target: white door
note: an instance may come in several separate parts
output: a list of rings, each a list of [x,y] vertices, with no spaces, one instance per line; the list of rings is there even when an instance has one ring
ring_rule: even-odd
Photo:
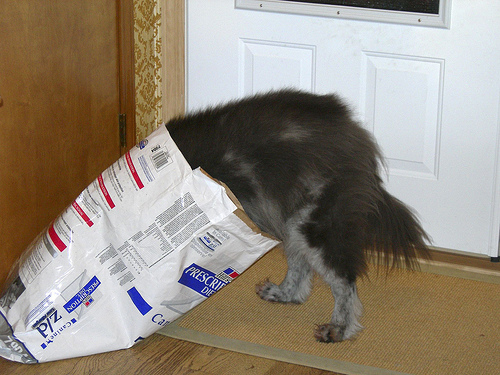
[[[292,86],[319,93],[338,92],[347,99],[367,128],[371,129],[383,150],[388,162],[387,186],[390,192],[417,210],[425,228],[432,237],[434,246],[497,257],[500,225],[499,133],[500,119],[500,1],[496,0],[452,0],[450,29],[258,11],[235,8],[235,0],[187,0],[187,107],[193,109],[273,88]]]

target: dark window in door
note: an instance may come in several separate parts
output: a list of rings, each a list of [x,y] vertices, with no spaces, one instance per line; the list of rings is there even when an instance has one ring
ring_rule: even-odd
[[[411,12],[433,14],[439,14],[439,6],[440,0],[281,0],[284,1],[290,1],[306,3],[311,3],[333,5],[349,6],[354,7],[389,10]]]

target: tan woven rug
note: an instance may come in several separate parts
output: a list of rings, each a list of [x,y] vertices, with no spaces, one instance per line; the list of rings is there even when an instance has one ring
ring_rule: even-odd
[[[180,319],[159,332],[172,337],[253,355],[349,374],[500,374],[500,274],[493,272],[488,274],[459,270],[442,265],[425,265],[422,272],[397,271],[387,277],[372,270],[368,279],[358,282],[359,293],[365,311],[361,321],[365,328],[355,340],[334,344],[317,343],[313,337],[314,325],[328,322],[334,302],[328,287],[319,278],[315,279],[313,293],[307,302],[301,305],[285,305],[266,302],[257,297],[253,285],[267,278],[279,283],[286,273],[286,262],[281,249],[275,248],[230,284]]]

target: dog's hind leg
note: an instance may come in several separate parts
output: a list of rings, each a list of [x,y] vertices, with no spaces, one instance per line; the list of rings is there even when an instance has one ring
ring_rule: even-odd
[[[355,282],[349,282],[347,279],[337,276],[334,271],[329,271],[322,275],[325,281],[329,284],[335,300],[334,309],[330,323],[318,325],[314,335],[317,340],[321,342],[339,342],[348,339],[353,338],[362,328],[358,321],[362,313],[362,305],[357,294],[357,290]]]
[[[330,322],[317,327],[315,334],[317,340],[323,342],[337,342],[352,338],[363,328],[358,321],[362,312],[362,305],[357,294],[356,280],[366,273],[367,265],[364,250],[365,217],[371,208],[369,200],[370,194],[365,195],[363,189],[354,189],[360,184],[352,183],[349,189],[341,189],[341,193],[337,193],[333,188],[329,194],[324,195],[301,229],[312,250],[308,254],[309,264],[325,281],[329,285],[335,301],[334,308]]]
[[[335,299],[335,303],[331,321],[326,324],[318,325],[314,335],[317,340],[323,342],[337,342],[351,338],[363,327],[357,322],[362,312],[362,306],[357,294],[355,281],[351,282],[345,277],[340,277],[332,267],[323,260],[323,252],[309,244],[299,227],[294,227],[289,233],[289,241],[285,242],[285,252],[287,256],[288,270],[283,282],[279,285],[266,281],[256,286],[256,292],[262,299],[273,302],[292,303],[300,303],[305,301],[311,292],[311,282],[314,269],[328,283]]]
[[[285,244],[285,252],[287,255],[288,270],[284,279],[280,285],[275,284],[269,281],[265,281],[260,284],[256,285],[256,292],[262,299],[273,302],[290,303],[302,303],[310,296],[311,289],[312,269],[302,254],[294,249],[289,249],[290,244]]]
[[[310,214],[310,208],[305,208],[299,211],[281,226],[280,225],[283,240],[283,244],[288,266],[287,274],[280,285],[275,284],[269,281],[264,281],[256,286],[256,291],[259,296],[266,301],[286,303],[303,303],[311,294],[313,270],[307,259],[310,248],[304,236],[300,230],[300,226],[304,223],[304,218]]]

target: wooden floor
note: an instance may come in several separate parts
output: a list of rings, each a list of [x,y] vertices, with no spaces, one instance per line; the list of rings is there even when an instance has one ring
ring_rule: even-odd
[[[335,374],[331,372],[260,358],[178,340],[157,334],[155,334],[149,338],[129,349],[90,356],[32,365],[16,363],[0,358],[0,374],[11,375],[53,375],[99,375],[118,375],[133,374],[150,375],[154,374],[163,375],[178,375],[189,374],[212,375],[237,375],[241,374],[258,375],[270,374],[297,375],[318,375]]]
[[[450,251],[446,251],[442,249],[435,249],[431,251],[431,256],[433,261],[449,264],[454,266],[459,269],[467,267],[468,268],[472,267],[480,271],[493,271],[497,272],[500,271],[500,262],[493,262],[489,257],[481,255],[473,255],[461,252]]]

